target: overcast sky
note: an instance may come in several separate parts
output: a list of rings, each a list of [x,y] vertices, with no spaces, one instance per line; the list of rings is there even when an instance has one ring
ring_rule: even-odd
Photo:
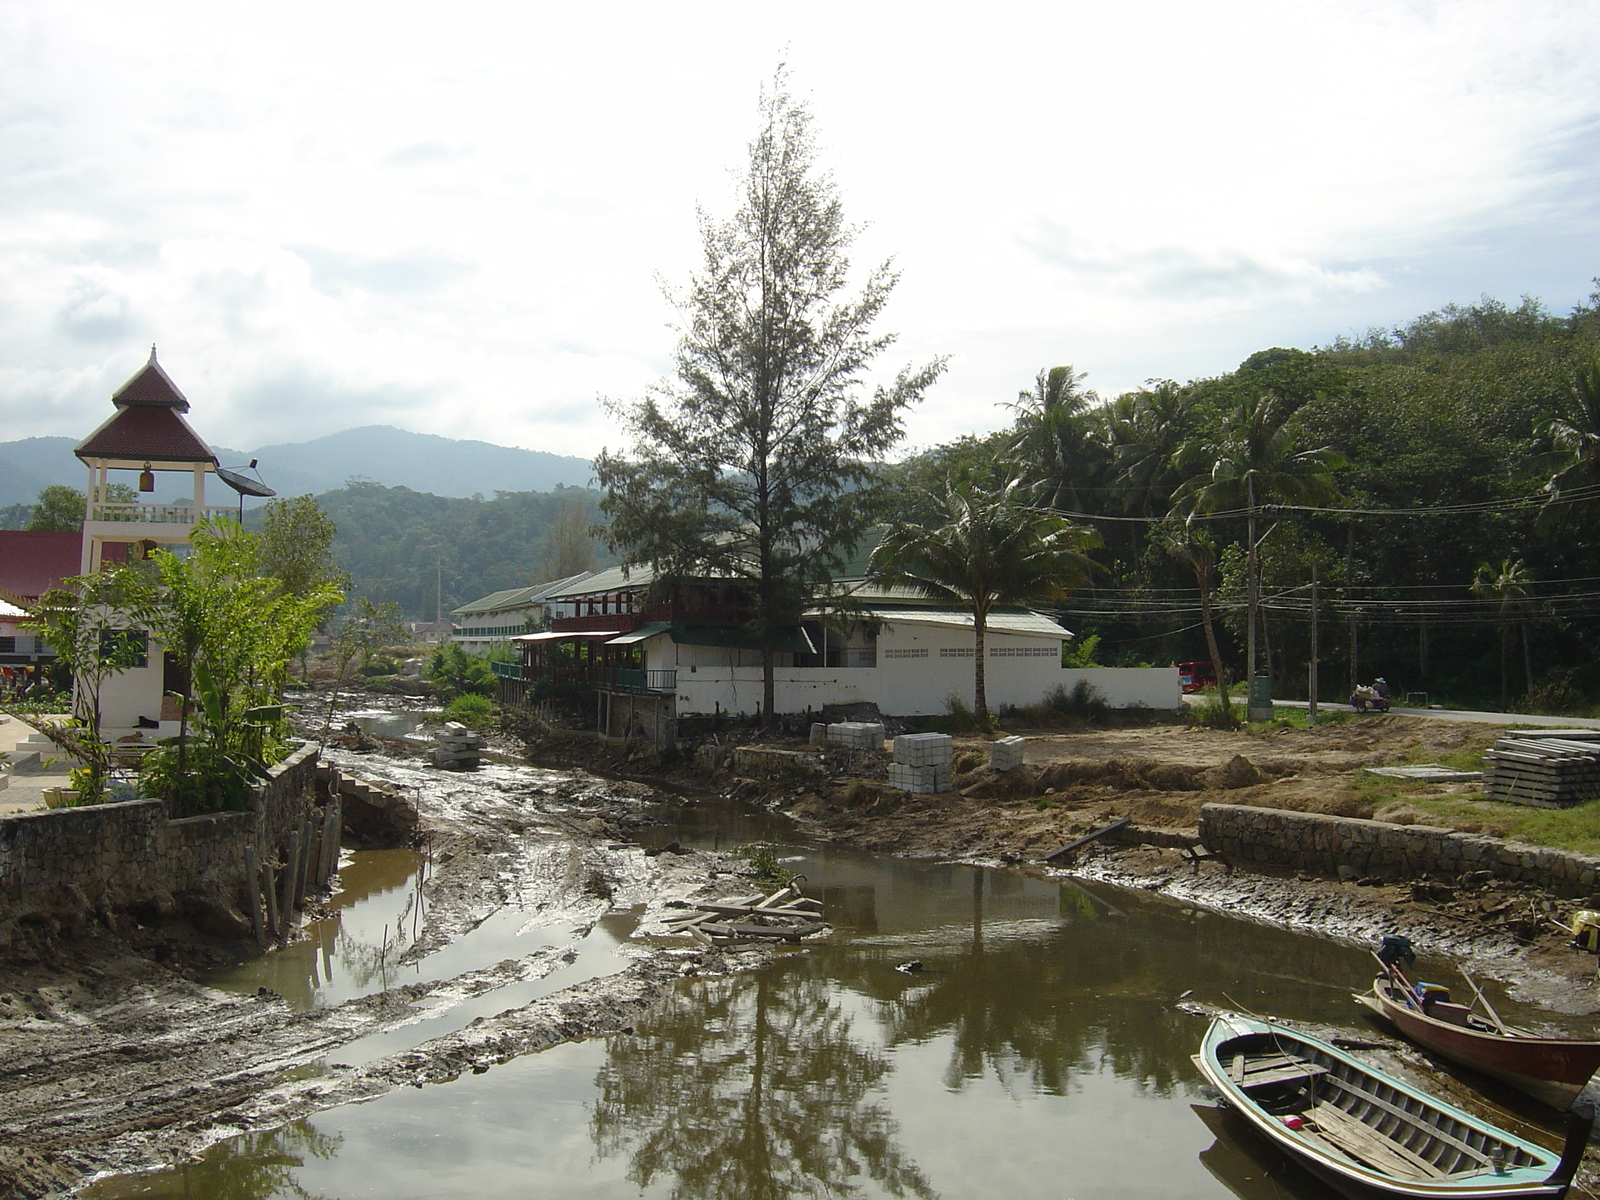
[[[924,445],[1005,422],[1003,407],[1044,366],[1072,362],[1106,396],[1155,378],[1220,374],[1265,346],[1311,346],[1487,294],[1512,302],[1529,293],[1562,313],[1586,299],[1600,270],[1600,3],[1103,3],[961,6],[820,1],[804,5],[433,3],[0,3],[0,441],[41,434],[84,435],[110,412],[109,395],[158,346],[204,438],[243,449],[372,423],[585,456],[618,441],[596,398],[636,396],[669,369],[674,337],[659,282],[682,283],[696,264],[696,206],[727,214],[762,83],[785,58],[852,220],[865,226],[852,256],[861,269],[892,255],[903,277],[882,327],[900,335],[883,368],[949,354],[951,369],[909,423],[912,443]]]

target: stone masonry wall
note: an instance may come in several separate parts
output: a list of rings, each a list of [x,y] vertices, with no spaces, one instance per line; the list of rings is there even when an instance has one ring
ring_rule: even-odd
[[[248,937],[250,924],[242,914],[247,887],[245,848],[253,846],[264,861],[281,857],[290,831],[310,816],[316,801],[318,749],[308,744],[273,768],[269,780],[255,788],[251,810],[168,820],[161,800],[146,800],[0,816],[0,947],[11,943],[21,921],[57,921],[69,929],[80,928],[93,915],[132,909],[189,914],[219,933]]]
[[[1428,874],[1449,879],[1469,872],[1487,871],[1496,877],[1532,884],[1564,897],[1585,897],[1600,891],[1600,857],[1535,846],[1430,826],[1408,825],[1236,805],[1206,804],[1202,808],[1198,832],[1204,847],[1241,866],[1267,864],[1344,878],[1416,879]]]

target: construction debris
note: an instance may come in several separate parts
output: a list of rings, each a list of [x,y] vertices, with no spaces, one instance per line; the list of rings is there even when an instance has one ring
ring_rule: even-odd
[[[727,945],[751,939],[796,941],[829,928],[821,918],[822,903],[804,896],[793,882],[764,897],[758,895],[726,902],[696,902],[697,914],[668,923],[668,932],[687,932],[703,945]]]
[[[481,735],[471,732],[455,721],[445,724],[444,731],[438,736],[436,746],[428,752],[428,760],[436,767],[461,771],[475,771],[479,768],[481,754],[487,742]]]
[[[891,787],[917,794],[930,794],[951,791],[952,785],[953,740],[949,735],[933,733],[899,735],[893,742],[893,757],[888,769],[888,782]]]

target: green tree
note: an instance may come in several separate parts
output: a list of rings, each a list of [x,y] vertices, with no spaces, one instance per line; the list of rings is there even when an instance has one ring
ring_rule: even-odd
[[[339,527],[313,496],[302,495],[297,497],[274,499],[266,505],[259,540],[259,563],[262,574],[277,580],[282,591],[290,595],[305,596],[319,589],[335,588],[341,591],[349,586],[349,575],[339,564],[332,550]]]
[[[1077,512],[1087,510],[1083,490],[1099,482],[1105,463],[1103,448],[1096,442],[1093,409],[1100,403],[1097,394],[1080,386],[1085,376],[1069,365],[1040,370],[1031,391],[1021,391],[1013,409],[1017,412],[1010,455],[1026,477],[1040,481],[1048,488],[1047,506]]]
[[[1298,447],[1292,406],[1276,393],[1262,392],[1241,396],[1221,428],[1183,452],[1188,460],[1201,465],[1199,472],[1181,486],[1174,499],[1178,509],[1192,515],[1232,511],[1246,514],[1249,605],[1247,674],[1255,674],[1260,580],[1260,506],[1268,502],[1299,506],[1318,506],[1330,503],[1338,494],[1332,472],[1347,464],[1344,455],[1328,446],[1306,451]]]
[[[1097,535],[1053,513],[1023,502],[1021,482],[1014,480],[991,492],[971,483],[951,484],[941,499],[944,521],[935,527],[901,522],[891,526],[872,556],[872,573],[876,583],[905,587],[934,600],[962,607],[973,616],[975,636],[974,714],[981,724],[988,721],[986,690],[986,638],[988,617],[997,609],[1060,599],[1086,582],[1094,567],[1084,552],[1100,544]]]
[[[35,501],[25,530],[36,532],[75,532],[81,530],[85,518],[86,502],[84,493],[67,485],[52,485],[42,488]]]
[[[365,668],[375,655],[387,647],[409,643],[412,639],[410,630],[398,605],[391,601],[376,603],[366,597],[358,597],[350,606],[333,637],[331,656],[334,662],[335,672],[324,730],[324,736],[331,726],[337,706],[341,686],[353,662]]]
[[[318,583],[302,594],[289,593],[278,578],[261,575],[260,542],[231,519],[200,521],[191,532],[189,553],[183,556],[158,548],[150,557],[159,579],[160,597],[149,613],[148,627],[179,667],[180,732],[174,753],[152,755],[143,771],[155,791],[173,801],[180,813],[238,806],[269,753],[269,737],[287,734],[281,703],[289,659],[301,650],[324,612],[343,598],[331,583]],[[191,753],[191,720],[198,699],[201,718],[201,744]]]
[[[1507,558],[1496,564],[1486,562],[1479,564],[1471,589],[1474,594],[1494,600],[1497,606],[1500,644],[1500,702],[1502,711],[1507,710],[1510,704],[1509,681],[1510,650],[1519,624],[1522,630],[1526,689],[1531,694],[1533,683],[1531,655],[1529,648],[1527,625],[1520,615],[1527,598],[1529,585],[1533,582],[1521,559],[1514,560]]]
[[[943,369],[943,361],[905,370],[866,400],[858,398],[866,370],[894,339],[872,331],[898,278],[886,264],[871,272],[858,294],[848,292],[850,230],[831,179],[817,169],[808,111],[788,95],[782,70],[760,100],[761,128],[750,145],[738,209],[726,222],[701,216],[703,267],[675,303],[681,315],[676,377],[637,402],[612,407],[634,440],[626,455],[606,450],[596,461],[611,544],[630,563],[652,563],[665,580],[711,576],[742,580],[752,594],[763,669],[763,716],[773,719],[775,648],[780,630],[793,624],[873,520],[871,462],[900,440],[902,411],[920,397]]]
[[[1556,504],[1572,504],[1581,512],[1592,514],[1600,510],[1600,352],[1575,365],[1571,390],[1571,406],[1566,414],[1546,414],[1538,423],[1536,434],[1550,445],[1551,453],[1548,461],[1553,471],[1546,485],[1552,513]]]
[[[556,580],[595,570],[596,564],[595,544],[592,523],[581,500],[564,497],[557,502],[555,514],[543,541],[542,565],[544,578]]]
[[[63,587],[47,590],[23,627],[45,639],[73,677],[73,719],[66,725],[41,725],[41,731],[83,764],[77,788],[81,803],[98,803],[105,798],[105,780],[112,766],[111,749],[101,736],[102,720],[100,696],[107,678],[144,663],[151,651],[145,631],[153,611],[156,596],[144,572],[124,566],[63,580]]]
[[[1198,588],[1202,625],[1219,694],[1221,720],[1224,728],[1233,728],[1236,723],[1228,689],[1227,667],[1222,659],[1216,635],[1213,602],[1217,584],[1217,549],[1210,531],[1170,517],[1157,529],[1157,535],[1165,552],[1184,563],[1193,571]]]

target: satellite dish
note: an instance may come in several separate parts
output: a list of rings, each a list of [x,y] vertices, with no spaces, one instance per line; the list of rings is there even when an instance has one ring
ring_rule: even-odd
[[[237,470],[218,467],[215,472],[221,480],[241,496],[262,497],[273,497],[277,495],[275,491],[260,481],[252,479]]]

